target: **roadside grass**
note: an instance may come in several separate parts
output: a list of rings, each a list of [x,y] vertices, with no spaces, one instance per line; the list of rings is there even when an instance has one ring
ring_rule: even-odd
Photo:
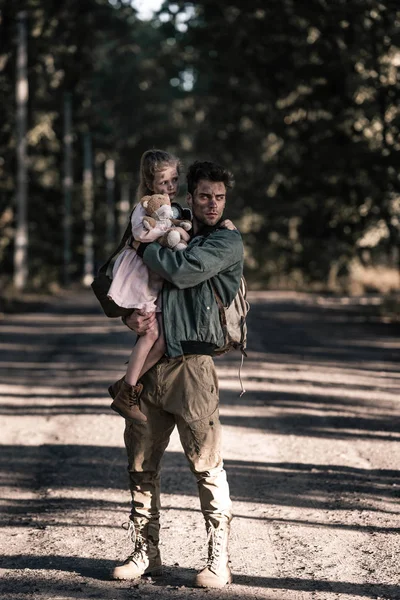
[[[350,264],[349,273],[349,287],[348,292],[353,295],[357,295],[372,292],[390,296],[395,295],[400,293],[400,269],[386,266],[363,266],[359,261],[354,261]]]
[[[351,284],[349,288],[350,295],[358,295],[375,293],[381,295],[381,302],[378,306],[380,316],[390,321],[400,322],[400,270],[385,266],[374,267],[368,266],[364,266],[359,263],[352,263],[350,271]]]

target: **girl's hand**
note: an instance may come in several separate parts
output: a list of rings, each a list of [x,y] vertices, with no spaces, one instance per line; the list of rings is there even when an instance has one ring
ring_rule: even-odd
[[[237,229],[235,225],[233,224],[231,220],[227,219],[221,222],[220,226],[229,230],[235,230]]]

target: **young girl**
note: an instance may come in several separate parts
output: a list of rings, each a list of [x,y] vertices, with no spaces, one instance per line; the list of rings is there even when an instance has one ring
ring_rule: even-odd
[[[162,324],[161,305],[161,291],[163,279],[148,269],[132,247],[128,245],[118,257],[113,268],[113,280],[108,293],[109,297],[122,307],[136,309],[146,313],[157,312],[157,317],[154,327],[144,335],[139,337],[129,359],[126,375],[109,387],[109,392],[113,400],[111,408],[127,419],[147,421],[146,417],[139,409],[139,399],[143,386],[139,381],[140,377],[155,364],[165,354],[165,343]],[[145,195],[158,194],[168,194],[171,202],[178,193],[181,164],[178,158],[162,150],[153,149],[145,152],[142,156],[140,166],[140,181],[137,193],[137,202]],[[132,235],[135,241],[152,242],[166,232],[156,227],[150,230],[144,229],[142,221],[145,211],[139,202],[131,215]],[[221,225],[231,230],[235,228],[231,221],[225,220]],[[187,240],[191,237],[187,233]]]
[[[148,269],[132,247],[127,246],[116,260],[113,269],[113,279],[108,293],[109,297],[122,307],[136,309],[146,313],[157,312],[157,319],[153,328],[138,338],[130,357],[125,377],[108,388],[113,400],[111,408],[127,419],[147,420],[145,415],[139,409],[138,402],[143,386],[138,381],[143,374],[161,358],[165,351],[165,347],[161,317],[160,293],[163,283],[163,279]],[[171,154],[161,150],[153,149],[142,154],[140,165],[140,179],[137,195],[138,203],[144,195],[159,194],[168,194],[171,202],[179,191],[179,178],[181,167],[179,159]],[[150,242],[155,240],[166,232],[156,227],[149,231],[143,227],[142,220],[145,215],[144,209],[139,202],[131,215],[132,235],[135,241]]]

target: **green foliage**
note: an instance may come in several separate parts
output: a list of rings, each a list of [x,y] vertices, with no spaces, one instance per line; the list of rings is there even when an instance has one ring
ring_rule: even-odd
[[[371,251],[378,245],[383,253],[399,246],[400,230],[398,158],[400,115],[399,109],[400,11],[393,2],[311,0],[305,3],[282,0],[244,4],[238,0],[223,5],[205,0],[191,4],[195,15],[188,23],[188,30],[180,35],[178,48],[188,69],[194,71],[193,107],[188,119],[197,124],[193,142],[193,155],[210,152],[233,167],[238,179],[233,216],[238,219],[246,206],[262,216],[263,224],[257,235],[245,236],[256,277],[264,272],[268,277],[278,257],[278,269],[285,271],[299,268],[314,279],[327,280],[331,268],[344,272],[352,256],[367,248]],[[371,246],[366,238],[368,232],[379,230],[384,237],[376,236]],[[188,2],[177,2],[182,10],[188,11]]]
[[[66,91],[72,95],[74,190],[72,212],[73,257],[71,269],[72,276],[79,279],[82,274],[83,205],[82,184],[83,156],[82,137],[85,132],[91,132],[95,181],[95,245],[98,252],[96,263],[104,259],[105,205],[104,165],[107,158],[116,160],[118,181],[129,181],[133,190],[141,152],[153,145],[168,145],[174,137],[168,124],[170,96],[174,91],[169,84],[169,65],[163,66],[156,50],[162,46],[161,32],[151,24],[139,21],[134,10],[128,3],[103,0],[67,0],[58,3],[44,0],[28,0],[23,3],[2,3],[0,17],[0,88],[4,109],[0,127],[0,224],[2,231],[0,250],[1,271],[9,278],[12,272],[13,228],[16,165],[15,150],[15,91],[18,12],[23,8],[27,12],[29,101],[28,112],[29,200],[29,259],[30,287],[47,285],[62,278],[63,252],[63,134],[64,98]]]
[[[150,147],[167,147],[188,162],[195,158],[212,158],[231,166],[238,183],[229,201],[229,216],[237,223],[245,238],[248,278],[272,282],[284,274],[295,273],[303,282],[317,280],[331,284],[347,274],[354,258],[367,265],[375,261],[398,266],[400,234],[399,154],[400,104],[400,10],[392,0],[311,0],[307,3],[287,0],[217,3],[210,0],[166,2],[153,21],[141,22],[128,1],[82,0],[6,2],[0,2],[0,91],[3,99],[0,126],[0,271],[11,276],[15,172],[15,99],[16,15],[22,7],[28,11],[29,45],[29,208],[31,281],[38,286],[61,278],[63,261],[62,196],[63,158],[63,104],[65,91],[72,93],[74,136],[73,255],[72,277],[81,278],[83,248],[82,135],[90,130],[94,148],[96,261],[104,259],[107,213],[103,163],[111,157],[117,164],[117,197],[122,183],[129,182],[133,196],[141,152]]]

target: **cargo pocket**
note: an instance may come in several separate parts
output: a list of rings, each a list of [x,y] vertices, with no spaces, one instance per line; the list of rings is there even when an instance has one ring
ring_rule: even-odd
[[[180,412],[185,421],[190,422],[203,420],[207,415],[211,415],[218,407],[218,381],[214,364],[211,357],[207,356],[195,356],[187,359],[185,364],[184,389],[182,407]]]
[[[181,440],[187,457],[191,465],[192,471],[199,473],[212,470],[221,463],[221,426],[219,418],[219,411],[217,407],[209,416],[193,421],[185,423],[185,433],[181,432]]]

